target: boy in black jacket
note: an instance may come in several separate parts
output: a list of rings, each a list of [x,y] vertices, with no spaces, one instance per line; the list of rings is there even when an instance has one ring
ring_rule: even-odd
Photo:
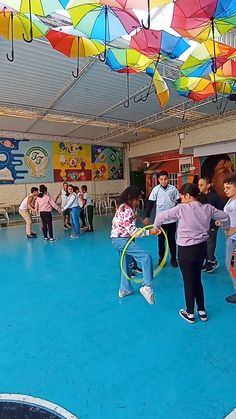
[[[211,220],[210,229],[208,233],[210,238],[207,241],[207,259],[203,267],[203,271],[210,273],[214,271],[219,265],[216,259],[215,254],[217,239],[218,228],[215,224],[214,220]],[[215,207],[216,209],[223,210],[224,204],[220,198],[215,190],[213,189],[209,179],[205,177],[199,179],[198,185],[201,193],[207,194],[207,203]]]

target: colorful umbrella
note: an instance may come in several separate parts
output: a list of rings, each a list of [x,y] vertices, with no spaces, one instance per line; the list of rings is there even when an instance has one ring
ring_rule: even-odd
[[[152,77],[152,83],[154,84],[157,98],[159,102],[161,107],[165,107],[167,104],[169,100],[170,94],[169,89],[166,83],[154,66],[153,66],[146,68],[146,74],[147,74]]]
[[[215,74],[213,73],[210,74],[210,79],[213,81],[220,82],[218,81],[229,82],[234,81],[236,78],[236,61],[229,59],[228,61],[223,64],[221,68],[219,68]]]
[[[130,47],[135,49],[143,54],[147,55],[151,58],[158,58],[161,54],[172,59],[180,58],[178,57],[187,50],[190,46],[182,37],[178,37],[167,32],[163,30],[151,30],[153,29],[146,30],[142,29],[133,36],[132,35]]]
[[[128,108],[130,104],[129,95],[130,90],[129,83],[129,74],[132,73],[142,72],[149,66],[153,63],[153,60],[145,56],[137,51],[130,48],[124,49],[110,48],[107,54],[106,64],[113,70],[121,73],[125,73],[127,77],[127,95],[128,99],[124,106]]]
[[[89,38],[98,40],[104,42],[105,46],[104,58],[100,60],[105,62],[107,50],[107,43],[123,35],[131,33],[134,29],[139,27],[140,23],[137,17],[131,10],[127,11],[121,10],[123,9],[113,8],[97,4],[86,4],[81,6],[69,7],[67,9],[71,17],[72,22],[75,28],[79,30]]]
[[[7,59],[12,62],[14,61],[14,40],[22,40],[22,32],[26,39],[31,36],[31,31],[29,25],[29,19],[27,15],[21,14],[15,14],[12,12],[6,12],[4,13],[0,13],[0,35],[9,40],[11,40],[12,46],[11,57],[7,53]],[[48,26],[41,22],[37,17],[33,15],[32,18],[32,33],[34,37],[38,38],[44,36],[48,30]]]
[[[32,42],[33,40],[32,14],[42,16],[46,16],[62,8],[66,1],[67,0],[4,0],[4,4],[16,10],[21,13],[29,14],[30,36],[26,39],[23,32],[23,39],[27,42]]]
[[[184,37],[194,39],[200,41],[204,41],[210,38],[214,39],[223,35],[236,25],[236,4],[235,0],[177,0],[174,4],[174,8],[171,26],[174,29]]]
[[[197,77],[201,77],[208,74],[212,73],[214,69],[220,68],[228,59],[236,56],[236,49],[228,45],[210,40],[208,40],[200,44],[199,43],[192,53],[183,64],[180,68],[180,72],[186,76]]]
[[[215,95],[215,88],[210,80],[208,79],[197,77],[188,77],[182,76],[172,83],[173,84],[176,90],[180,95],[188,98],[194,101],[198,102],[207,98]]]
[[[77,58],[77,65],[76,74],[73,70],[72,74],[75,78],[79,78],[79,58],[84,57],[95,56],[103,53],[104,49],[104,45],[94,40],[95,41],[85,38],[80,32],[76,30],[72,27],[65,26],[57,29],[52,29],[47,33],[46,37],[54,49],[55,49],[70,58]]]

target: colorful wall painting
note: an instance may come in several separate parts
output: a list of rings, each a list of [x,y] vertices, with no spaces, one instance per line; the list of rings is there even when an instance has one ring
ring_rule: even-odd
[[[53,142],[52,145],[53,160],[54,180],[55,182],[70,181],[88,181],[92,180],[91,159],[91,145],[83,144],[78,144],[59,142]]]
[[[123,149],[121,148],[109,147],[92,145],[92,180],[105,180],[124,179],[124,158]]]
[[[123,164],[123,149],[103,146],[92,146],[88,144],[78,144],[59,142],[36,141],[8,139],[0,138],[0,184],[37,183],[49,182],[78,181],[84,182],[93,180],[96,181],[119,179],[124,179]]]
[[[25,140],[6,139],[2,138],[0,140],[0,184],[8,184],[48,182],[53,182],[53,177],[52,162],[51,158],[52,154],[52,143],[41,141],[36,142]]]

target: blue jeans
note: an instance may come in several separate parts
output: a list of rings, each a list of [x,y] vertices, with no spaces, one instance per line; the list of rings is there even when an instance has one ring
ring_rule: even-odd
[[[233,253],[234,253],[234,249],[236,249],[236,240],[229,238],[228,238],[226,242],[226,259],[225,261],[226,267],[232,279],[235,290],[236,290],[236,279],[232,274],[232,273],[234,269],[231,265],[231,261]]]
[[[145,285],[152,287],[153,277],[153,264],[151,255],[146,251],[136,245],[133,241],[129,246],[126,252],[124,260],[124,270],[130,278],[132,271],[132,266],[133,258],[141,264],[143,272],[143,281]],[[127,238],[112,238],[112,244],[117,251],[121,254],[126,244],[129,239]],[[127,280],[121,272],[120,290],[127,291],[132,291],[133,287],[130,280]]]
[[[72,225],[73,231],[73,232],[76,236],[80,234],[80,227],[79,218],[81,209],[78,205],[77,207],[70,208],[70,220]]]

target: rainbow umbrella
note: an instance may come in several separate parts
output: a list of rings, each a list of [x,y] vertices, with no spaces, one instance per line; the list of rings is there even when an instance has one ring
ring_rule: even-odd
[[[137,17],[131,10],[127,11],[97,4],[87,4],[79,6],[72,6],[79,0],[74,0],[67,9],[71,17],[74,27],[91,39],[95,39],[101,41],[105,44],[104,58],[100,60],[105,63],[107,51],[107,44],[113,40],[127,34],[131,33],[134,29],[139,27],[140,23]]]
[[[214,74],[212,73],[209,75],[211,80],[213,81],[220,82],[220,81],[227,82],[231,82],[231,81],[236,79],[236,61],[229,59],[229,60],[225,62],[222,66],[223,67],[218,68],[216,73]]]
[[[4,3],[7,7],[10,7],[16,10],[20,13],[29,14],[30,37],[25,38],[23,32],[23,39],[27,42],[33,42],[33,27],[32,22],[33,18],[32,16],[33,14],[41,16],[46,16],[62,8],[67,1],[65,0],[5,0]]]
[[[67,6],[70,9],[71,5],[77,6],[82,4],[91,3],[91,4],[95,3],[100,4],[114,8],[120,8],[125,10],[136,9],[143,10],[147,10],[148,16],[148,22],[146,27],[142,21],[142,26],[146,29],[150,29],[151,18],[150,14],[152,9],[165,5],[168,3],[172,2],[172,0],[116,0],[70,0]]]
[[[14,40],[22,40],[22,32],[26,39],[31,36],[31,32],[29,24],[29,16],[22,14],[16,14],[12,12],[5,12],[0,14],[0,35],[9,40],[11,40],[12,45],[11,56],[7,55],[7,59],[12,62],[14,61]],[[34,37],[38,38],[44,36],[48,30],[48,26],[46,25],[39,19],[36,16],[32,15],[32,33]]]
[[[72,72],[73,77],[78,78],[79,76],[79,58],[84,57],[95,56],[101,54],[104,50],[104,44],[102,44],[97,41],[88,39],[84,37],[82,33],[76,30],[72,27],[65,26],[58,28],[49,30],[46,37],[54,49],[65,55],[70,58],[77,58],[77,65],[76,72]]]
[[[153,29],[146,30],[142,29],[133,36],[132,35],[130,47],[135,49],[140,52],[150,57],[157,58],[163,55],[172,59],[180,58],[178,57],[187,50],[190,46],[182,37],[178,37],[167,32],[163,30],[151,30]]]
[[[212,83],[211,80],[199,77],[189,77],[181,76],[181,77],[174,81],[173,84],[176,90],[180,95],[197,102],[201,101],[207,98],[215,95],[215,88]]]
[[[165,107],[167,104],[169,100],[170,94],[168,86],[155,67],[155,66],[151,65],[153,66],[147,68],[146,70],[146,74],[151,76],[153,85],[154,83],[157,98],[161,107]]]
[[[236,56],[236,49],[228,45],[210,40],[209,40],[197,45],[192,53],[183,64],[180,68],[181,73],[186,76],[197,77],[201,77],[209,74],[213,72],[222,66],[227,60]]]
[[[127,77],[127,95],[128,99],[124,106],[128,108],[130,104],[129,95],[130,97],[129,74],[134,73],[145,71],[144,70],[153,63],[153,60],[145,56],[137,51],[130,48],[124,49],[112,48],[108,50],[106,61],[106,64],[113,70],[121,73],[125,73]]]
[[[230,30],[236,25],[236,4],[235,0],[177,0],[174,4],[174,8],[171,26],[174,29],[184,37],[197,40],[202,42],[210,38],[214,39],[223,35]]]

